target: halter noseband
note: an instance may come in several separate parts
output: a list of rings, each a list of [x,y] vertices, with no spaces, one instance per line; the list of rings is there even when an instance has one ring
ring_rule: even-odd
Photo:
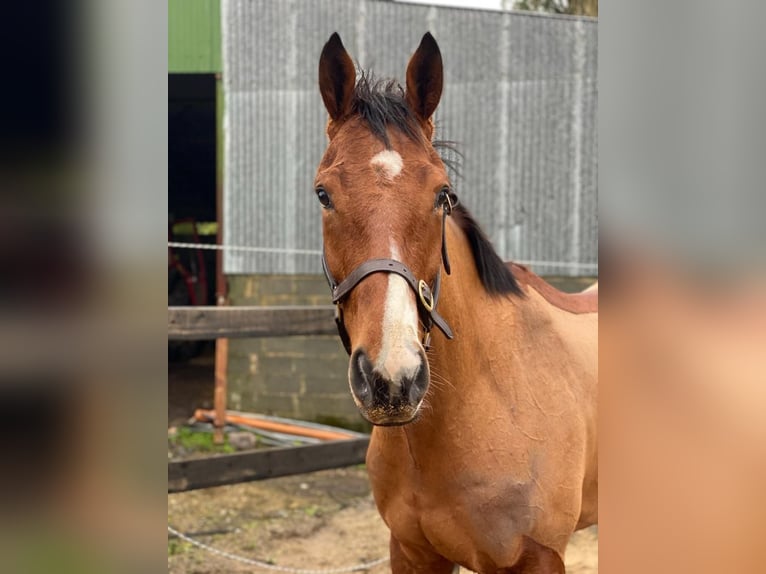
[[[405,264],[392,259],[372,259],[364,262],[357,267],[340,283],[335,280],[329,269],[323,249],[322,258],[322,267],[327,280],[332,290],[332,301],[336,306],[335,320],[341,340],[347,352],[351,355],[351,342],[343,320],[341,304],[345,298],[363,279],[372,274],[381,272],[394,273],[404,278],[416,295],[416,301],[420,318],[424,326],[423,346],[427,349],[430,345],[430,331],[433,325],[437,326],[448,339],[453,339],[453,334],[446,322],[436,311],[441,282],[441,269],[437,272],[432,289],[424,279],[419,280]],[[458,201],[456,196],[444,188],[436,198],[436,208],[442,207],[441,255],[445,271],[449,275],[451,270],[447,252],[445,232],[446,219]]]

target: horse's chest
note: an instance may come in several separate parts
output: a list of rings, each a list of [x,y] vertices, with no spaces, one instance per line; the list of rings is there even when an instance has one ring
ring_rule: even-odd
[[[535,521],[532,488],[529,484],[497,481],[486,481],[463,485],[455,483],[445,476],[440,478],[423,475],[412,481],[387,481],[383,484],[373,484],[381,513],[396,539],[406,544],[431,547],[439,553],[463,564],[473,564],[482,555],[484,561],[494,557],[500,562],[514,540],[533,529]]]

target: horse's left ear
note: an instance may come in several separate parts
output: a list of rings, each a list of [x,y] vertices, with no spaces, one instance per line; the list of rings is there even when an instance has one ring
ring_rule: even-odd
[[[423,37],[419,46],[409,61],[406,76],[406,99],[409,105],[415,113],[429,138],[431,137],[433,130],[433,125],[430,120],[439,103],[443,86],[443,68],[441,54],[437,43],[428,31]]]

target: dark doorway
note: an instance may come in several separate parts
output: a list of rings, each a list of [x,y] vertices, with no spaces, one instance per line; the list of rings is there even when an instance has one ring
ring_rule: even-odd
[[[168,131],[168,239],[175,242],[215,244],[217,230],[216,193],[217,174],[216,157],[216,79],[214,74],[168,74],[169,112]],[[216,251],[194,248],[174,247],[169,249],[168,272],[168,303],[173,306],[210,305],[215,301]],[[171,341],[169,345],[169,361],[190,360],[211,346],[196,342]]]
[[[169,107],[168,194],[168,215],[174,219],[193,218],[201,222],[216,222],[215,188],[216,184],[216,82],[214,74],[168,74]]]

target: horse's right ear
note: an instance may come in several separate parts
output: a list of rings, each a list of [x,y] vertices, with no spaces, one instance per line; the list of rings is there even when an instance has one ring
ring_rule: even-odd
[[[355,82],[356,71],[353,62],[344,47],[340,37],[337,32],[332,34],[322,50],[319,63],[319,88],[326,108],[332,121],[336,122],[345,118],[350,111]]]

